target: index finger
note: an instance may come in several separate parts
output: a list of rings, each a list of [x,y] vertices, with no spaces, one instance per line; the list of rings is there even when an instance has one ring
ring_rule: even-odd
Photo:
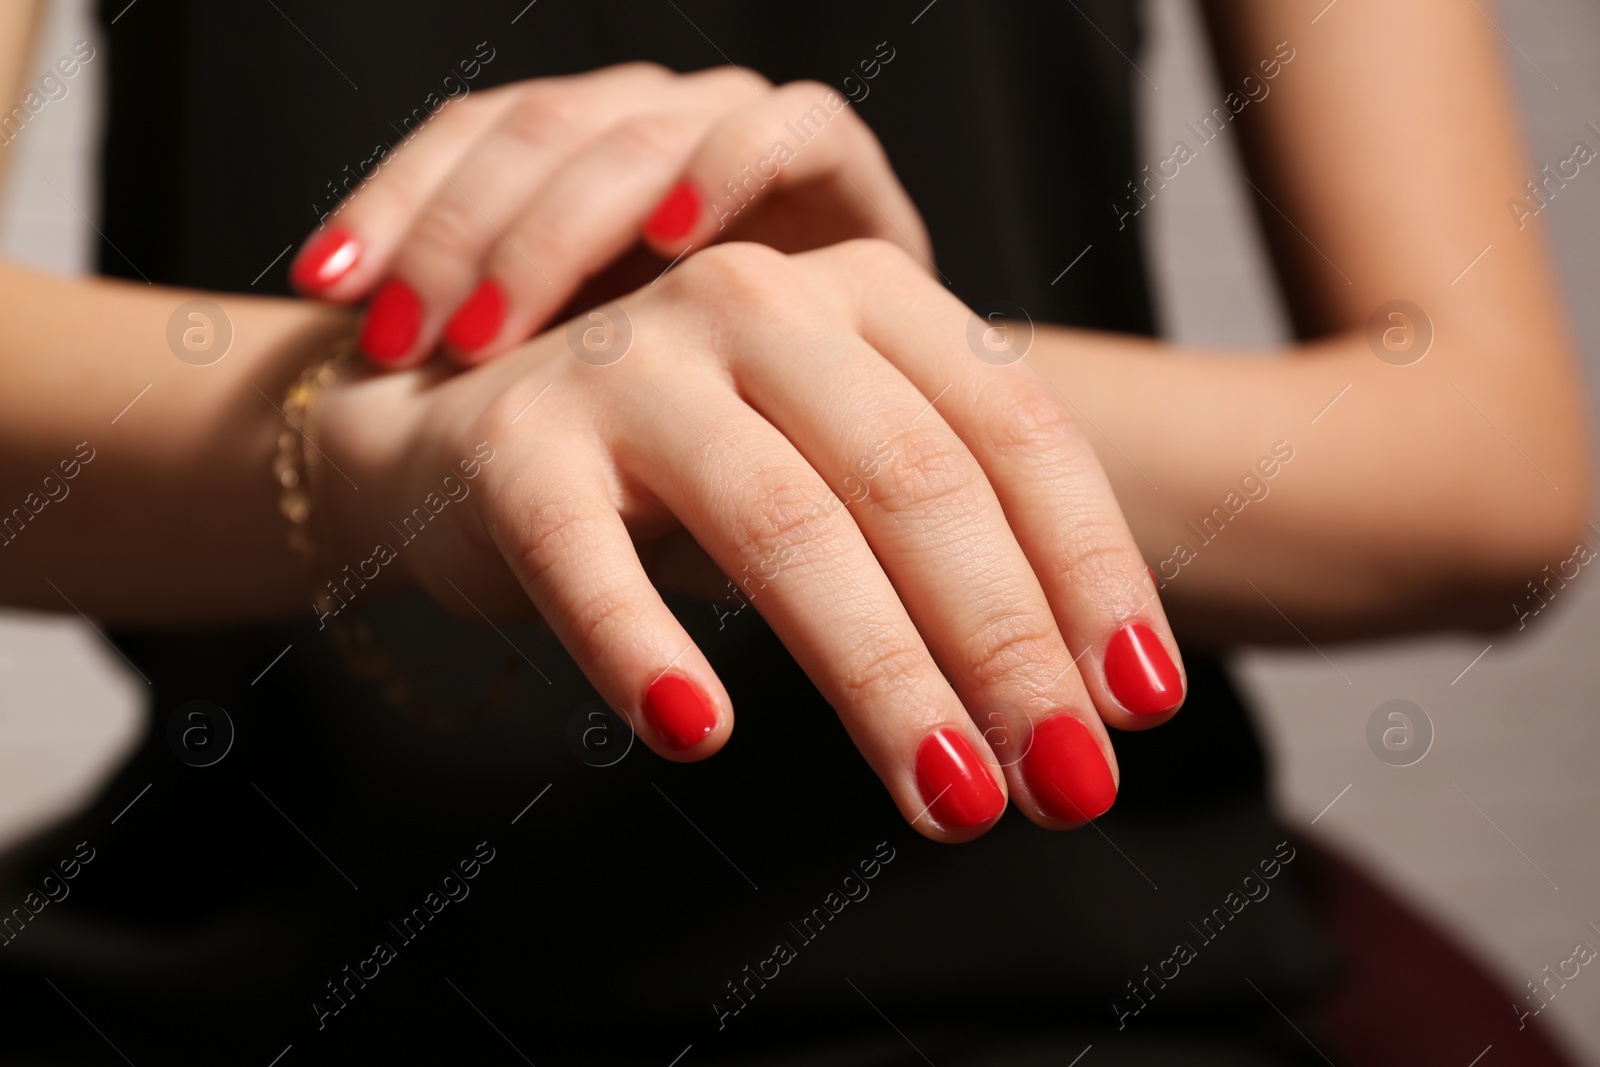
[[[514,98],[509,88],[483,91],[443,105],[414,130],[407,123],[404,146],[374,146],[379,169],[356,177],[355,189],[350,189],[351,175],[344,178],[348,198],[309,235],[290,266],[289,278],[296,290],[310,297],[344,305],[362,298],[383,277],[413,218],[469,146],[497,120]]]

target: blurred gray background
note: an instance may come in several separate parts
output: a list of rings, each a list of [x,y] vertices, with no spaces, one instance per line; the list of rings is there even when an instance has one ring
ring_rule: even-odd
[[[1569,956],[1578,940],[1599,947],[1600,857],[1600,724],[1595,695],[1600,688],[1600,603],[1589,577],[1580,576],[1523,634],[1477,639],[1440,638],[1324,649],[1339,669],[1312,650],[1252,651],[1237,656],[1238,673],[1256,703],[1274,762],[1276,800],[1287,819],[1351,853],[1480,955],[1512,991]],[[112,771],[145,726],[145,686],[82,618],[0,612],[0,848],[85,801]],[[1145,225],[1164,324],[1178,342],[1269,346],[1287,339],[1233,145],[1225,135],[1153,201]],[[0,251],[50,270],[81,273],[89,264],[94,187],[92,155],[97,136],[103,63],[91,63],[13,144],[0,220]],[[1496,23],[1518,88],[1534,170],[1569,155],[1576,140],[1600,144],[1588,121],[1600,122],[1600,7],[1585,0],[1466,1]],[[1157,88],[1144,88],[1144,158],[1156,158],[1222,95],[1204,52],[1192,0],[1144,0],[1152,38],[1139,64]],[[1544,212],[1588,373],[1592,409],[1600,365],[1600,178],[1579,176]],[[1393,698],[1424,708],[1436,731],[1432,750],[1412,767],[1393,767],[1376,758],[1365,740],[1368,717]],[[1600,978],[1579,975],[1540,1016],[1575,1053],[1600,1065]],[[92,34],[88,0],[55,0],[35,69]]]

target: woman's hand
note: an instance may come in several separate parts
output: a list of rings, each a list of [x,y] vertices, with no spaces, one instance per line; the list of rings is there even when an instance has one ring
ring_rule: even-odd
[[[898,242],[927,261],[929,244],[919,215],[890,169],[875,138],[840,93],[821,83],[799,82],[775,88],[752,71],[727,67],[682,76],[650,64],[628,64],[574,77],[538,79],[471,95],[447,107],[346,202],[338,216],[306,240],[290,272],[305,294],[344,303],[372,295],[360,338],[364,351],[383,367],[406,367],[420,362],[440,343],[460,363],[478,363],[524,340],[551,322],[583,286],[642,242],[653,252],[604,295],[615,296],[655,277],[668,262],[693,249],[737,236],[793,253],[860,236]]]
[[[1002,813],[1007,789],[1032,821],[1061,828],[1101,814],[1115,799],[1115,763],[1103,723],[1135,730],[1165,721],[1184,698],[1175,645],[1159,604],[1137,592],[1149,588],[1144,565],[1093,452],[1059,396],[1023,364],[980,360],[970,339],[985,326],[896,246],[855,241],[791,257],[748,242],[712,247],[647,287],[468,373],[379,375],[328,392],[323,449],[364,491],[324,478],[323,505],[352,555],[380,540],[439,601],[471,616],[525,616],[530,600],[602,695],[661,756],[693,761],[718,751],[732,730],[733,708],[708,662],[651,585],[638,551],[683,526],[762,615],[831,704],[909,822],[933,839],[974,838]],[[401,514],[429,526],[431,509],[440,517],[413,541],[399,543],[385,520]]]

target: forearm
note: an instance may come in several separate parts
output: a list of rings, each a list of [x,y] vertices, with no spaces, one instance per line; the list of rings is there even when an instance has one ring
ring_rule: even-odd
[[[0,603],[49,610],[77,610],[113,621],[155,624],[249,619],[309,609],[305,578],[289,549],[270,469],[284,421],[277,408],[285,389],[302,368],[328,352],[347,324],[347,314],[302,302],[211,294],[116,282],[57,278],[0,265]],[[233,339],[224,359],[202,367],[180,360],[168,346],[168,321],[179,304],[198,297],[216,302],[232,324]]]
[[[1028,361],[1061,389],[1100,455],[1176,625],[1197,640],[1220,644],[1238,640],[1300,640],[1284,616],[1313,639],[1438,626],[1498,626],[1516,621],[1509,606],[1542,571],[1569,556],[1587,518],[1590,489],[1579,387],[1574,375],[1560,391],[1518,385],[1512,344],[1481,333],[1472,344],[1441,337],[1425,360],[1403,369],[1378,361],[1362,336],[1341,335],[1270,358],[1242,352],[1198,352],[1154,342],[1050,328],[1041,330]]]
[[[0,6],[0,90],[8,108],[16,106],[10,102],[20,99],[25,88],[30,63],[44,7],[42,0],[14,0]],[[0,125],[0,179],[4,178],[13,154],[10,142],[16,138]]]

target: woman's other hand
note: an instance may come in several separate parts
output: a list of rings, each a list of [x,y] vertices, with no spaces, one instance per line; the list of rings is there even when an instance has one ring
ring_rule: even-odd
[[[628,64],[573,77],[539,79],[472,94],[451,104],[383,164],[302,247],[290,271],[293,282],[306,295],[341,303],[371,298],[361,332],[361,348],[380,366],[399,369],[421,362],[440,345],[459,363],[473,364],[498,355],[550,324],[582,287],[641,243],[656,254],[616,295],[653,277],[676,258],[714,242],[737,237],[795,253],[859,236],[892,240],[930,263],[926,230],[873,135],[838,91],[818,82],[798,82],[775,88],[755,72],[729,66],[681,76],[651,64]]]

